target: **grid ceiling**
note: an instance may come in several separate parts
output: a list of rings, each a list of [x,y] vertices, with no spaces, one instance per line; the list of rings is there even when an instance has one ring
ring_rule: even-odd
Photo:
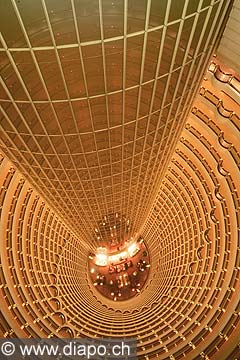
[[[53,210],[12,165],[10,161],[0,156],[0,210],[1,222],[0,235],[1,263],[0,268],[1,288],[0,337],[36,338],[69,337],[73,338],[92,337],[137,337],[137,354],[139,360],[194,359],[239,359],[240,302],[238,289],[240,276],[239,237],[240,224],[239,201],[240,188],[239,177],[240,82],[236,74],[228,72],[213,58],[180,138],[142,235],[146,240],[151,258],[151,269],[147,283],[139,294],[126,302],[109,300],[101,295],[91,283],[86,266],[89,255],[88,249],[57,215]]]
[[[171,157],[212,51],[229,3],[223,0],[181,1],[135,0],[113,1],[56,0],[22,1],[0,1],[1,43],[0,47],[1,81],[0,93],[1,107],[1,142],[3,151],[58,210],[81,237],[91,242],[94,228],[103,216],[113,212],[118,212],[130,219],[132,234],[140,231],[148,215]]]

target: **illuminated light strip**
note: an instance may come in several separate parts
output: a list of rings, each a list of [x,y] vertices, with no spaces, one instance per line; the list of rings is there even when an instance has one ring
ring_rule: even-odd
[[[126,250],[116,254],[109,256],[107,254],[105,250],[107,250],[104,248],[99,248],[99,250],[101,249],[102,252],[97,253],[96,256],[95,264],[98,266],[107,266],[108,263],[116,263],[128,257],[128,256],[132,257],[136,255],[139,252],[140,248],[135,242],[131,244],[130,244],[126,252]]]

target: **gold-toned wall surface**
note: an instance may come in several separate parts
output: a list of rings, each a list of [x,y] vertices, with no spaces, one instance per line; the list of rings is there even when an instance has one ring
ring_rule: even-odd
[[[234,360],[239,358],[240,351],[239,344],[240,321],[239,284],[240,271],[239,232],[240,227],[239,206],[239,175],[240,83],[236,77],[224,74],[218,66],[217,60],[213,59],[183,130],[143,232],[151,257],[151,269],[148,281],[141,293],[131,300],[116,303],[101,296],[90,282],[87,269],[88,253],[76,235],[65,225],[63,221],[11,164],[8,160],[3,158],[1,164],[1,272],[1,286],[0,290],[1,316],[0,327],[2,337],[32,337],[135,336],[138,341],[138,359],[195,359]]]
[[[219,0],[184,1],[132,0],[117,1],[51,0],[0,1],[1,27],[0,43],[1,85],[0,90],[1,114],[0,123],[2,156],[0,164],[0,337],[136,337],[139,360],[192,360],[235,360],[240,358],[240,304],[239,300],[240,256],[240,216],[239,149],[240,127],[240,77],[211,56],[232,2]],[[129,300],[116,302],[103,297],[93,286],[89,276],[88,254],[100,244],[93,235],[97,222],[111,212],[119,212],[131,221],[131,234],[139,233],[148,247],[151,263],[149,277],[141,292]]]
[[[229,16],[226,27],[220,41],[217,51],[217,55],[221,62],[228,64],[228,66],[233,68],[239,75],[240,71],[240,62],[239,64],[240,50],[239,40],[240,32],[240,26],[239,22],[240,16],[240,2],[235,0]]]
[[[100,244],[92,235],[98,221],[110,213],[118,212],[130,220],[132,234],[140,232],[146,220],[185,122],[216,41],[232,1],[223,0],[213,1],[163,0],[73,1],[69,0],[17,1],[0,1],[1,30],[0,45],[1,67],[1,139],[4,152],[22,172],[65,218],[74,231],[93,248]]]

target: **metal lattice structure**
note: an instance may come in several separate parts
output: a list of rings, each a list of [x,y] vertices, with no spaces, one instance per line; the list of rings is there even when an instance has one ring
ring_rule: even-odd
[[[240,197],[239,176],[240,83],[238,75],[225,67],[215,58],[209,61],[232,2],[223,0],[181,1],[104,1],[65,0],[67,1],[0,1],[1,33],[0,55],[1,59],[1,147],[3,154],[0,160],[0,280],[0,337],[136,337],[138,356],[140,360],[161,359],[231,360],[239,358],[240,306],[238,289],[240,276],[239,255],[239,201]],[[93,236],[96,226],[118,212],[124,217],[124,226],[130,234],[141,233],[148,248],[151,264],[148,278],[140,293],[126,301],[113,302],[97,292],[90,280],[87,266],[89,255],[99,244],[98,238]]]
[[[159,188],[160,183],[174,150],[210,56],[230,2],[226,1],[205,2],[181,1],[44,1],[22,2],[10,1],[1,5],[2,102],[2,140],[5,152],[44,196],[52,203],[83,239],[95,246],[92,235],[94,227],[103,216],[113,212],[124,214],[132,224],[132,233],[141,231]],[[7,24],[11,18],[11,29]]]

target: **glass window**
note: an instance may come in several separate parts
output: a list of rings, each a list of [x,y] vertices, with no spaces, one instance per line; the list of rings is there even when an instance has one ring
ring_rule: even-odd
[[[105,43],[104,47],[105,49],[106,72],[107,82],[107,91],[109,92],[118,90],[122,89],[123,85],[122,83],[123,75],[123,42],[124,41],[120,40],[119,41],[109,42]]]
[[[107,38],[119,36],[123,35],[124,17],[124,7],[123,0],[103,0],[102,3],[103,24],[104,32],[104,38]]]

